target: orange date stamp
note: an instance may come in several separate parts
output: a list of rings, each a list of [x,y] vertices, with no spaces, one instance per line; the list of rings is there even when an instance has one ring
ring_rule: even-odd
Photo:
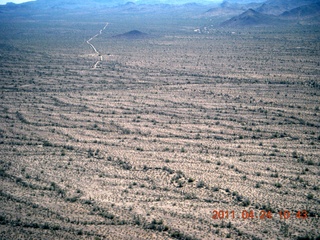
[[[307,219],[308,217],[308,212],[305,210],[301,210],[294,212],[289,211],[287,210],[279,211],[275,213],[271,212],[272,211],[261,210],[257,211],[251,210],[244,210],[243,209],[241,213],[237,213],[233,210],[231,211],[225,210],[213,210],[212,215],[212,219],[245,219],[260,219],[262,220],[271,219],[275,217],[279,217],[280,219],[284,219],[284,220],[292,218],[301,219]]]

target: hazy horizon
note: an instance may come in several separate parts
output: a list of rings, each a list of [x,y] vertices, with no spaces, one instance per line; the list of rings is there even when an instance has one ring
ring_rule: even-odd
[[[27,1],[23,0],[16,0],[10,1],[4,0],[0,0],[0,5],[4,5],[10,2],[12,3],[21,4],[19,3],[31,2],[32,0]]]
[[[191,2],[207,4],[210,3],[216,3],[224,1],[222,0],[212,0],[208,1],[192,0],[177,0],[173,1],[165,0],[155,0],[151,1],[141,0],[129,0],[126,2],[143,3],[164,3],[183,4]],[[35,1],[37,0],[27,0],[29,1],[21,0],[14,0],[10,1],[6,0],[0,0],[0,5],[4,5],[8,3],[12,3],[19,4],[27,2]]]

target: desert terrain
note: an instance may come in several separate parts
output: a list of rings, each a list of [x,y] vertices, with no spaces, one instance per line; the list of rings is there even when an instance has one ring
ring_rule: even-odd
[[[172,16],[132,15],[114,16],[100,12],[96,14],[60,15],[48,19],[39,14],[32,19],[25,16],[9,19],[1,16],[0,33],[0,154],[0,239],[318,239],[320,235],[319,211],[320,207],[319,179],[320,175],[320,97],[320,32],[318,26],[307,25],[278,28],[267,27],[234,29],[220,28],[209,19],[199,18],[184,19]],[[136,29],[151,37],[140,38],[114,38]]]

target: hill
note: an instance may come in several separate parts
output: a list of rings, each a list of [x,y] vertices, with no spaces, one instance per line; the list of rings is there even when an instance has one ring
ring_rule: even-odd
[[[300,20],[303,19],[305,19],[317,17],[319,18],[320,16],[320,2],[316,3],[307,5],[292,9],[292,10],[284,12],[281,16],[282,17]]]
[[[251,26],[272,25],[277,24],[279,20],[278,18],[274,16],[261,13],[258,12],[252,9],[249,9],[243,13],[238,16],[232,18],[222,23],[221,24],[222,27],[240,27]]]
[[[266,14],[279,15],[285,12],[285,11],[289,11],[295,8],[297,8],[306,5],[311,4],[316,2],[316,0],[294,0],[296,1],[290,0],[268,0],[255,10],[258,11],[258,12]]]
[[[205,16],[231,16],[229,17],[235,16],[242,13],[247,10],[251,8],[254,8],[260,6],[260,4],[256,3],[251,3],[245,4],[235,3],[228,1],[224,1],[218,6],[210,9],[203,14]]]
[[[121,34],[113,36],[113,38],[122,39],[127,39],[131,40],[138,39],[145,39],[150,37],[151,36],[147,34],[137,30],[134,30]]]

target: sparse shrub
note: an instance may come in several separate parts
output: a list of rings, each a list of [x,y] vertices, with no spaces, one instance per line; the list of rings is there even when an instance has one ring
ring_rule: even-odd
[[[89,148],[88,152],[88,156],[87,157],[89,158],[94,156],[94,150],[90,148]]]
[[[244,198],[242,202],[242,205],[245,207],[249,206],[251,203],[249,199],[248,198]]]
[[[57,189],[57,186],[55,182],[51,182],[50,186],[50,190],[54,191],[55,190]]]
[[[215,187],[217,186],[213,187],[212,186],[212,191],[215,192],[219,191],[219,187]]]
[[[270,175],[271,177],[278,178],[279,176],[277,172],[275,173]]]
[[[144,165],[143,167],[143,171],[147,171],[149,169],[148,166]]]
[[[2,177],[6,176],[6,174],[5,169],[1,168],[0,169],[0,177]]]
[[[278,182],[276,184],[275,182],[275,187],[280,188],[282,187],[282,184]]]
[[[103,211],[99,213],[100,216],[106,218],[106,219],[110,219],[111,220],[115,218],[116,217],[112,214],[105,211]]]
[[[174,172],[175,171],[166,166],[163,166],[162,169],[163,171],[167,171],[169,174],[173,174]]]
[[[316,164],[311,160],[308,160],[307,162],[308,163],[306,164],[311,166]]]
[[[190,183],[194,182],[194,179],[193,178],[189,178],[188,181]]]
[[[177,181],[178,185],[177,187],[180,188],[184,187],[183,186],[183,182],[180,180]]]
[[[227,222],[229,223],[225,226],[228,228],[231,228],[232,226],[231,222]]]
[[[205,186],[205,185],[204,181],[200,180],[201,181],[197,182],[196,186],[197,188],[201,188]]]
[[[197,199],[196,198],[196,197],[194,193],[186,193],[184,198],[187,200]]]
[[[305,236],[301,236],[297,237],[297,240],[313,240],[315,239],[307,235]]]
[[[292,152],[292,157],[296,159],[298,158],[298,156],[297,151],[293,151],[295,152]]]
[[[53,144],[46,140],[43,142],[43,146],[48,147],[54,146],[53,145]]]
[[[118,163],[124,170],[131,170],[132,169],[132,165],[128,162],[121,160],[119,160]]]
[[[66,201],[68,201],[72,203],[76,202],[78,198],[77,196],[73,196],[75,197],[67,198]]]
[[[135,225],[141,226],[139,225],[141,225],[141,221],[139,217],[135,216],[134,215],[134,220],[133,220]]]
[[[87,199],[83,201],[83,205],[84,204],[90,205],[94,203],[90,200],[88,199]]]
[[[309,200],[313,199],[314,197],[315,196],[311,193],[308,193],[307,198]]]
[[[170,234],[170,237],[180,240],[197,240],[197,238],[192,237],[180,232],[181,231],[174,230],[176,231],[172,231]]]
[[[43,229],[50,229],[50,227],[48,223],[44,223],[41,227]]]
[[[61,152],[61,156],[65,156],[66,154],[65,150],[63,149]]]

